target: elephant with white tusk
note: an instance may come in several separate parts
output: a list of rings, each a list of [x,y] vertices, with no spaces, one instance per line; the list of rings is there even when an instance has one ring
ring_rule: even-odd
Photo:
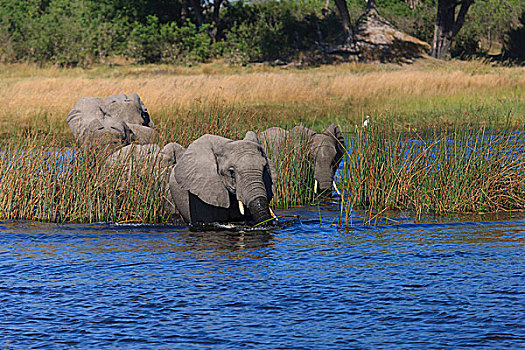
[[[297,126],[288,131],[277,127],[273,127],[261,132],[259,136],[262,144],[266,152],[270,154],[280,151],[280,147],[285,143],[289,142],[293,143],[298,150],[305,146],[309,157],[313,163],[314,169],[314,192],[318,194],[330,194],[332,187],[337,191],[334,180],[335,175],[345,151],[345,145],[344,136],[339,127],[335,124],[331,124],[326,130],[321,133],[317,133],[303,126]]]
[[[271,171],[270,166],[257,137],[256,133],[249,131],[243,140],[235,141],[225,138],[209,134],[202,136],[190,144],[171,172],[169,183],[172,197],[177,208],[186,223],[190,224],[222,222],[248,221],[252,220],[256,223],[271,221],[273,217],[269,205],[272,195],[272,185],[275,181],[275,175]]]

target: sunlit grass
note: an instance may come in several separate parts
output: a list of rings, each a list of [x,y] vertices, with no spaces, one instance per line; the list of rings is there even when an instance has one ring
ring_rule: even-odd
[[[315,202],[316,196],[314,192],[314,170],[313,165],[308,158],[307,152],[305,151],[307,147],[306,143],[298,140],[283,139],[276,142],[267,142],[265,148],[269,159],[275,164],[275,168],[277,181],[274,185],[274,197],[271,203],[277,208],[288,209],[295,206],[311,204]]]
[[[0,219],[25,219],[58,222],[167,222],[171,217],[164,205],[165,189],[157,185],[158,170],[154,164],[141,164],[124,192],[115,190],[123,174],[116,169],[101,176],[105,155],[95,152],[84,153],[76,149],[65,116],[80,97],[137,92],[145,102],[156,125],[156,143],[160,146],[173,140],[185,146],[206,133],[240,140],[248,130],[261,131],[271,126],[290,127],[302,123],[316,130],[322,130],[331,122],[339,123],[351,136],[341,189],[344,193],[340,221],[343,225],[351,223],[352,209],[366,209],[371,219],[390,209],[412,211],[417,216],[428,211],[442,216],[449,213],[506,211],[523,208],[525,202],[524,185],[523,134],[508,134],[505,130],[525,130],[525,68],[495,66],[480,62],[445,62],[426,60],[410,66],[349,64],[306,69],[283,68],[258,65],[241,68],[215,63],[190,67],[162,66],[134,66],[98,67],[88,70],[77,69],[41,68],[31,65],[0,66],[0,102],[3,108],[0,118],[1,153],[0,162]],[[291,145],[285,145],[284,150],[272,157],[278,169],[278,181],[272,207],[283,208],[315,202],[312,190],[313,177],[304,152],[299,152]],[[370,115],[371,127],[364,130],[360,126],[366,115]],[[484,142],[479,141],[487,135],[499,135]]]
[[[19,219],[53,222],[130,222],[151,223],[166,222],[169,218],[169,213],[164,206],[165,187],[159,185],[163,176],[158,160],[153,158],[131,162],[130,176],[123,184],[122,179],[128,176],[123,167],[104,168],[105,152],[101,150],[81,150],[74,148],[57,148],[53,139],[35,140],[35,136],[29,136],[23,139],[11,141],[3,147],[0,159],[0,220]],[[46,140],[49,146],[41,146]]]
[[[351,225],[353,210],[364,209],[368,212],[369,223],[389,210],[410,211],[418,218],[423,214],[444,215],[455,213],[475,213],[525,210],[525,134],[521,131],[508,130],[500,131],[489,127],[473,128],[458,128],[452,132],[444,128],[439,128],[425,135],[403,134],[388,127],[373,126],[360,131],[350,138],[347,154],[343,162],[344,172],[341,186],[343,193],[341,205],[340,225]]]
[[[346,130],[361,122],[366,114],[378,121],[391,120],[403,127],[421,127],[429,124],[454,123],[462,122],[466,114],[480,122],[489,119],[493,122],[505,123],[507,119],[518,124],[525,113],[525,68],[495,66],[479,62],[437,62],[429,60],[410,66],[358,64],[346,64],[305,69],[271,67],[266,65],[256,65],[249,67],[234,67],[219,63],[214,63],[192,67],[170,66],[102,66],[87,70],[78,69],[40,68],[30,65],[0,66],[0,102],[4,109],[0,117],[1,134],[5,137],[15,134],[21,128],[62,134],[66,138],[71,136],[64,118],[78,99],[85,96],[106,96],[110,94],[137,92],[146,104],[155,123],[160,124],[187,117],[199,104],[211,105],[217,102],[222,106],[243,111],[246,124],[263,122],[263,126],[275,126],[284,122],[305,122],[315,125],[337,122]]]

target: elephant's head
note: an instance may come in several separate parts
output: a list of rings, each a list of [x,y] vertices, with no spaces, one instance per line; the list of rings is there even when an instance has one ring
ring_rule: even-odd
[[[105,108],[104,112],[127,123],[150,127],[154,127],[146,107],[140,98],[136,93],[132,93],[127,98],[125,94],[117,95],[110,95],[107,99],[108,103]]]
[[[175,164],[182,156],[186,150],[183,146],[175,142],[172,142],[165,145],[160,152],[161,156],[162,156],[161,161],[162,166],[171,166]]]
[[[331,124],[324,132],[320,133],[313,132],[312,130],[302,127],[296,127],[290,132],[301,135],[302,139],[306,142],[308,151],[310,156],[314,161],[314,171],[315,185],[314,192],[323,194],[330,193],[333,185],[335,175],[345,151],[345,147],[344,136],[339,127],[335,124]]]
[[[134,134],[125,122],[111,117],[104,117],[97,119],[93,119],[81,128],[79,139],[84,145],[99,146],[105,146],[111,149],[116,149],[122,146],[127,145],[134,141]]]
[[[272,196],[272,176],[269,164],[255,133],[249,131],[243,140],[235,141],[213,135],[204,135],[192,143],[177,162],[173,171],[173,175],[180,187],[209,205],[221,208],[226,208],[232,211],[240,212],[244,218],[251,217],[258,223],[271,219],[272,217],[268,204]]]

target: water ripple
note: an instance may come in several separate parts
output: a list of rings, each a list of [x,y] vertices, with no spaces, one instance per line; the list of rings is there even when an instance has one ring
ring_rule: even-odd
[[[524,308],[525,254],[523,247],[525,220],[520,217],[501,221],[404,223],[397,225],[341,229],[320,222],[316,210],[300,222],[266,231],[242,232],[215,231],[193,232],[179,226],[125,225],[104,224],[90,225],[46,225],[28,222],[6,222],[0,225],[0,338],[0,346],[8,349],[51,348],[137,348],[225,349],[240,348],[275,349],[407,348],[428,349],[473,347],[482,348],[520,348],[525,342]],[[327,208],[321,215],[330,215]]]

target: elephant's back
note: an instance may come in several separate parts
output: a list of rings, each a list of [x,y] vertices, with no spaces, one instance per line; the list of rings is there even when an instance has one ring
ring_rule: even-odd
[[[82,132],[93,120],[102,118],[104,116],[103,109],[104,99],[99,97],[84,97],[79,99],[68,114],[66,118],[66,121],[68,124],[75,137],[77,139]]]
[[[79,118],[90,118],[88,119],[96,118],[100,118],[104,115],[103,110],[106,103],[105,98],[97,97],[83,97],[77,101],[70,112],[66,118],[66,121],[69,123],[72,119]]]
[[[281,145],[285,142],[288,136],[288,132],[286,130],[279,127],[272,127],[264,131],[259,134],[259,140],[264,150],[268,153],[268,152],[272,153],[278,149],[279,149]]]

